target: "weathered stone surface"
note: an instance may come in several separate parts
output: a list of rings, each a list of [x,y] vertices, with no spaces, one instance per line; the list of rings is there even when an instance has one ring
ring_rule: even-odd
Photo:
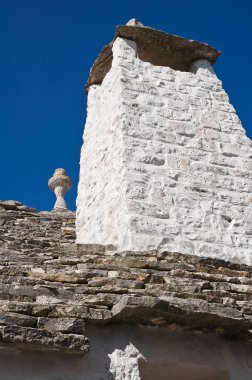
[[[45,329],[41,329],[25,327],[11,325],[9,326],[0,327],[0,341],[4,343],[13,344],[19,346],[24,347],[28,345],[34,346],[39,348],[56,349],[63,349],[75,352],[84,352],[88,351],[89,346],[88,339],[81,335],[71,334],[64,334],[57,332],[51,332]]]
[[[154,65],[159,66],[168,66],[176,70],[185,71],[189,71],[191,63],[200,59],[206,59],[213,64],[221,53],[218,50],[206,44],[173,35],[145,26],[138,22],[135,21],[126,25],[117,26],[114,39],[112,42],[104,47],[99,55],[92,68],[85,88],[88,93],[90,85],[101,84],[105,76],[109,71],[112,65],[113,55],[112,51],[113,43],[117,37],[125,38],[136,42],[137,46],[137,53],[139,58],[143,61],[150,62]]]
[[[20,314],[17,312],[10,312],[6,311],[6,312],[0,314],[0,326],[3,325],[17,325],[25,327],[36,327],[37,323],[37,319],[36,318],[31,316],[31,315]]]
[[[118,28],[131,34],[118,36],[113,43],[113,59],[111,68],[100,85],[92,85],[89,90],[88,101],[88,115],[84,133],[77,204],[77,243],[113,244],[121,250],[142,250],[156,249],[208,257],[219,258],[238,263],[252,264],[252,231],[251,209],[252,173],[251,169],[252,147],[220,81],[216,76],[208,60],[194,57],[191,72],[179,71],[167,66],[157,66],[150,62],[144,62],[139,55],[135,33],[146,33],[147,44],[149,33],[143,27],[126,26]]]
[[[208,258],[156,250],[131,252],[127,251],[121,252],[110,246],[94,245],[76,245],[74,231],[75,213],[29,213],[25,211],[2,208],[0,212],[0,237],[0,323],[3,333],[2,341],[24,346],[41,343],[40,347],[48,347],[66,350],[82,350],[85,339],[85,322],[91,324],[111,324],[126,323],[151,326],[164,326],[168,329],[185,330],[199,330],[223,336],[235,336],[249,340],[252,327],[252,268],[244,264],[237,264],[218,259]],[[20,338],[15,339],[11,331],[14,325],[14,331],[20,331]]]
[[[84,334],[85,330],[85,324],[83,319],[69,318],[45,318],[42,317],[38,318],[38,326],[41,330],[41,328],[51,331],[54,331],[66,333]]]
[[[21,202],[12,200],[3,200],[5,201],[0,201],[0,208],[3,208],[7,210],[16,210],[32,212],[36,212],[36,209],[34,208],[32,208],[22,204]]]

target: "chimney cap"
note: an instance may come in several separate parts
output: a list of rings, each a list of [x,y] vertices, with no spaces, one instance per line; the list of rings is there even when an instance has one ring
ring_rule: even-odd
[[[204,59],[208,60],[213,65],[221,53],[215,48],[207,44],[166,33],[162,31],[145,26],[135,19],[131,19],[126,25],[117,26],[115,36],[112,42],[105,46],[101,51],[98,57],[91,68],[89,77],[85,87],[87,93],[90,86],[97,84],[101,84],[105,76],[111,68],[113,56],[112,51],[113,42],[119,37],[135,41],[137,45],[138,57],[143,61],[149,62],[157,66],[168,66],[175,70],[184,71],[188,71],[192,63],[197,60]]]

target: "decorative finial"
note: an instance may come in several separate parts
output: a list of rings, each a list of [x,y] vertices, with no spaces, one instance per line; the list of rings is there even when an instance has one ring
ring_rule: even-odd
[[[67,210],[67,206],[64,198],[66,191],[68,191],[72,186],[72,181],[71,179],[67,174],[64,168],[59,168],[57,169],[56,169],[52,177],[49,179],[48,184],[49,188],[55,193],[57,199],[53,210],[58,211],[62,211]]]
[[[133,18],[129,20],[126,25],[129,26],[137,26],[142,27],[144,26],[141,22],[134,18]]]

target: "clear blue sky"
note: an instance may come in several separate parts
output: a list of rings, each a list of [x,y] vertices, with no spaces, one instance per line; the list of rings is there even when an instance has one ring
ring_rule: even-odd
[[[0,0],[0,41],[1,47],[0,74],[1,78],[0,135],[0,199],[15,199],[41,210],[50,210],[54,203],[54,195],[46,185],[55,168],[64,167],[72,178],[75,185],[67,197],[69,207],[74,210],[79,169],[79,160],[83,129],[86,115],[86,99],[83,88],[91,66],[102,47],[113,39],[115,26],[126,22],[134,16],[146,25],[178,35],[208,43],[222,51],[222,55],[216,64],[215,69],[234,105],[248,135],[252,138],[251,107],[252,75],[251,77],[252,55],[251,41],[252,37],[252,2],[248,0],[233,1],[219,0],[206,1],[133,0],[106,0]]]

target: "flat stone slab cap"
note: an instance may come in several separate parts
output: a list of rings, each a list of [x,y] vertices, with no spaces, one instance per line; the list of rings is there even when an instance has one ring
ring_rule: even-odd
[[[107,74],[111,67],[113,57],[112,52],[112,47],[114,40],[118,37],[120,37],[135,41],[137,44],[139,58],[144,61],[149,62],[157,66],[169,66],[175,70],[188,71],[192,62],[201,59],[206,59],[213,65],[221,53],[216,49],[207,44],[169,34],[162,31],[147,27],[136,21],[129,24],[117,26],[115,36],[112,42],[103,48],[91,69],[90,74],[85,89],[87,94],[90,86],[96,84],[101,84],[106,74]]]

